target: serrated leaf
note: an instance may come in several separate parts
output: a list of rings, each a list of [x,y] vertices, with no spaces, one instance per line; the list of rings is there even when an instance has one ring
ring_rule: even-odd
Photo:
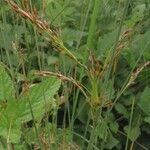
[[[2,136],[12,143],[18,143],[19,142],[21,137],[21,133],[20,126],[16,125],[18,124],[13,124],[14,125],[9,127],[11,128],[9,129],[3,126],[2,128],[0,125],[0,132],[1,130],[0,135]]]
[[[96,132],[97,136],[105,141],[106,141],[107,138],[108,128],[107,122],[103,120],[96,128]]]
[[[109,134],[107,141],[105,145],[105,148],[109,149],[113,149],[119,142],[110,132],[110,136]]]
[[[36,136],[36,134],[34,128],[29,128],[26,133],[25,141],[30,144],[38,142],[38,140]],[[39,132],[39,127],[38,130]]]
[[[127,110],[122,104],[118,103],[115,105],[115,107],[116,111],[121,114],[126,118],[130,117],[129,116],[129,114]]]
[[[17,121],[18,115],[22,112],[19,112],[18,105],[18,104],[15,99],[13,99],[7,104],[7,108],[6,109],[2,109],[0,116],[0,135],[7,139],[7,141],[9,141],[13,143],[18,143],[20,139],[21,135],[21,131],[20,130],[21,126],[21,122]]]
[[[15,92],[11,78],[9,76],[5,70],[5,68],[0,63],[0,100],[7,100],[5,105],[6,106],[1,108],[0,113],[0,136],[2,136],[9,141],[13,143],[18,143],[20,139],[21,135],[21,123],[28,121],[32,119],[33,119],[31,113],[29,102],[30,99],[30,102],[35,119],[37,118],[35,117],[42,116],[46,111],[46,107],[48,112],[49,110],[50,112],[50,108],[54,108],[55,102],[54,98],[53,98],[60,86],[61,82],[60,80],[54,77],[49,77],[45,79],[40,83],[30,88],[27,92],[20,96],[18,102],[15,98]]]
[[[113,37],[116,37],[117,33],[117,30],[112,30],[114,31],[107,33],[109,34],[106,34],[98,39],[98,41],[97,48],[100,54],[100,56],[106,56],[108,52],[109,50],[110,52],[110,50],[113,46],[115,42],[115,38]]]
[[[140,129],[138,126],[132,127],[129,129],[129,126],[125,126],[127,127],[124,127],[124,131],[125,131],[128,137],[132,142],[136,140],[140,135],[141,134]]]
[[[111,131],[114,131],[112,132],[117,133],[119,126],[117,122],[116,121],[112,121],[114,122],[111,122],[109,126],[110,126]]]
[[[13,85],[13,83],[10,77],[5,70],[4,66],[0,63],[0,101],[4,101],[8,100],[7,101],[11,99],[12,98],[14,98],[15,92]]]
[[[30,88],[28,92],[23,95],[22,96],[20,99],[21,103],[20,104],[20,109],[22,109],[22,113],[20,115],[20,120],[23,122],[29,121],[33,119],[31,113],[31,108],[33,113],[33,114],[35,118],[42,116],[46,111],[50,111],[50,108],[55,106],[55,102],[54,98],[53,98],[60,86],[61,82],[60,80],[54,77],[47,77],[49,78],[45,79],[40,83]]]
[[[141,109],[146,115],[150,116],[150,88],[148,87],[147,86],[141,95],[140,100],[138,104],[138,105]]]

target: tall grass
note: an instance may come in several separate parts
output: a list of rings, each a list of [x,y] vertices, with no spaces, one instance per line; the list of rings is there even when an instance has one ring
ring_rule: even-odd
[[[38,144],[39,149],[85,149],[89,150],[96,149],[105,149],[106,139],[99,140],[99,134],[97,129],[105,122],[107,127],[109,123],[108,119],[111,114],[114,107],[122,95],[127,89],[132,84],[139,74],[145,67],[149,66],[150,62],[143,63],[136,71],[134,71],[138,64],[142,56],[143,52],[132,68],[121,89],[117,93],[113,99],[109,96],[113,93],[113,89],[111,89],[108,97],[106,99],[106,92],[111,80],[111,86],[114,87],[115,83],[118,61],[121,55],[123,47],[119,47],[124,44],[124,38],[122,41],[121,37],[125,35],[122,33],[123,25],[125,21],[127,13],[131,0],[126,0],[124,6],[124,10],[121,17],[118,30],[116,39],[112,49],[110,49],[108,55],[107,55],[103,64],[99,62],[94,54],[96,48],[95,43],[96,31],[98,27],[97,23],[104,1],[98,0],[90,1],[87,10],[83,11],[86,15],[83,14],[84,17],[81,25],[81,33],[77,42],[76,48],[79,48],[83,37],[82,32],[87,31],[88,35],[85,40],[86,46],[85,55],[83,60],[79,60],[77,56],[63,42],[59,34],[50,26],[48,22],[40,18],[36,9],[31,0],[22,2],[24,4],[24,8],[16,2],[12,0],[4,0],[9,7],[14,12],[22,19],[22,23],[24,27],[33,31],[32,35],[35,42],[34,46],[38,59],[38,70],[34,75],[43,77],[48,76],[54,76],[62,80],[61,96],[58,94],[56,98],[58,102],[57,107],[53,115],[46,114],[44,126],[46,132],[45,141],[41,141],[39,132],[40,128],[40,124],[37,124],[32,111],[32,107],[30,107],[33,121],[33,124],[38,141],[35,146]],[[59,72],[56,65],[56,71],[45,70],[46,66],[44,61],[44,52],[43,52],[41,57],[41,52],[38,45],[38,40],[41,36],[46,41],[50,43],[54,52],[58,54],[63,72]],[[84,107],[88,107],[87,116],[88,116],[85,125],[84,130],[82,135],[75,130],[76,122],[79,115]],[[12,58],[9,50],[6,49],[7,62],[9,65],[10,73],[17,91],[18,91],[15,79],[18,72],[17,68],[15,71]],[[61,143],[57,143],[59,138],[58,135],[59,130],[57,126],[59,119],[57,115],[60,107],[64,107],[64,114],[62,118],[62,139]],[[129,137],[134,111],[135,99],[133,99],[130,116],[128,136],[127,134],[125,148],[127,150],[129,146]],[[25,68],[32,69],[32,66],[25,66],[24,60],[21,64],[21,68],[25,77],[27,83],[28,73]],[[28,41],[28,35],[25,33],[25,46],[28,52],[31,53],[30,47],[31,47]],[[72,61],[75,65],[66,72],[66,60]],[[46,7],[46,1],[43,0],[43,4],[39,11],[42,11],[42,15],[45,15]],[[79,147],[75,144],[76,140],[73,139],[76,137],[82,140]],[[5,13],[2,16],[2,21],[4,25],[7,24]],[[5,35],[2,36],[4,43],[7,46]],[[8,140],[7,145],[9,150],[12,149]],[[107,137],[109,130],[107,129],[104,134]],[[81,107],[79,106],[81,98],[83,102]],[[86,30],[86,26],[89,18],[89,25]],[[110,106],[107,106],[107,101],[110,101]],[[130,148],[131,150],[135,142],[133,142]],[[83,82],[85,77],[88,83]],[[48,120],[52,115],[51,122]],[[55,16],[57,18],[61,13]],[[68,137],[68,129],[69,131],[69,140]],[[15,15],[13,19],[15,23]],[[44,45],[41,49],[44,50]]]

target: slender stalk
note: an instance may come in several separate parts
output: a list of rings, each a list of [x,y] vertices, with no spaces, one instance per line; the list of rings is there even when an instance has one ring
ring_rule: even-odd
[[[38,43],[37,39],[38,41],[37,37],[38,39],[37,34],[35,27],[34,27],[35,41],[36,48],[37,52],[38,60],[38,65],[40,72],[42,70],[42,66],[40,53],[38,45]]]
[[[134,109],[135,102],[135,98],[133,98],[131,110],[129,124],[129,128],[127,132],[127,137],[126,141],[125,150],[129,149],[128,148],[129,139],[129,135],[131,130],[132,122]]]
[[[75,117],[76,110],[78,102],[78,98],[80,90],[78,88],[77,90],[74,97],[75,97],[73,102],[73,106],[71,119],[70,126],[70,130],[73,131],[74,122],[76,118]],[[81,68],[81,72],[79,73],[81,73],[79,79],[79,81],[83,81],[82,80],[84,74],[84,70],[85,69]],[[86,98],[88,98],[87,96]]]
[[[142,57],[143,55],[143,54],[150,43],[150,39],[145,46],[141,51],[141,53],[139,57],[135,63],[132,69],[126,79],[122,87],[121,88],[121,89],[118,93],[110,109],[109,108],[109,112],[113,109],[116,103],[122,95],[127,89],[128,87],[128,83],[134,70],[138,64],[138,63]]]
[[[31,114],[33,122],[34,128],[35,128],[35,132],[39,145],[40,149],[42,149],[42,145],[39,138],[38,129],[36,125],[33,111],[30,99],[28,96],[28,100]]]
[[[11,75],[14,87],[17,92],[17,88],[15,78],[15,72],[13,66],[13,64],[10,53],[10,49],[5,49],[6,54],[8,63],[9,65],[9,71]],[[4,43],[4,44],[7,48],[6,38],[4,34],[2,34],[2,39]],[[7,24],[6,19],[6,18],[5,14],[2,14],[2,19],[5,25]]]
[[[73,133],[73,134],[84,140],[86,143],[89,143],[89,140],[88,140],[79,134],[74,132]],[[94,150],[99,150],[99,148],[92,144],[92,148],[96,149]]]
[[[129,5],[131,0],[127,0],[125,6],[121,20],[118,31],[114,47],[111,51],[110,56],[110,62],[108,70],[106,73],[105,77],[104,86],[104,91],[105,91],[108,84],[109,79],[111,74],[113,63],[115,52],[116,51],[119,40],[119,39],[123,25],[127,12],[128,8]]]
[[[94,8],[91,16],[91,22],[90,23],[88,37],[87,42],[87,46],[88,48],[93,50],[94,48],[94,40],[95,38],[94,37],[96,29],[97,24],[96,23],[96,22],[100,8],[100,4],[102,3],[102,0],[95,0],[94,4]]]
[[[90,11],[92,0],[90,0],[89,3],[86,13],[86,14],[83,20],[84,20],[82,25],[81,28],[81,32],[78,39],[76,49],[78,49],[80,45],[83,34],[85,28],[88,18],[89,13]],[[82,19],[81,18],[81,20],[82,20]]]
[[[149,150],[149,149],[140,143],[136,141],[134,143],[139,146],[142,150]],[[118,133],[126,137],[128,136],[123,132],[119,130],[118,129]]]

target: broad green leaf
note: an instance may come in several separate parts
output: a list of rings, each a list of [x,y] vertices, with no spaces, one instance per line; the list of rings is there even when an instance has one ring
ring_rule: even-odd
[[[150,42],[146,39],[150,39],[150,31],[149,31],[144,34],[140,34],[136,36],[130,45],[128,49],[125,49],[127,50],[123,52],[125,59],[128,61],[129,65],[133,67],[136,63],[137,59],[139,58],[142,53],[143,53],[144,58],[147,60],[149,60],[150,58],[150,51],[149,46],[150,48]],[[143,52],[144,49],[144,54]]]
[[[112,122],[111,121],[109,125],[111,130],[112,131],[115,133],[117,133],[119,126],[117,122],[115,121]]]
[[[13,98],[14,98],[15,94],[15,89],[14,91],[13,83],[10,77],[7,73],[3,65],[3,64],[0,63],[0,101],[7,101]]]
[[[15,97],[15,91],[13,85],[13,83],[11,79],[5,70],[4,66],[1,63],[0,65],[0,101],[4,101],[5,102],[5,106],[3,107],[1,107],[0,114],[0,135],[7,139],[7,141],[12,141],[10,142],[17,143],[19,141],[21,134],[20,130],[21,126],[20,127],[21,123],[20,122],[16,122],[16,120],[21,112],[19,111],[18,106],[19,106],[14,97]]]
[[[87,33],[75,30],[69,29],[70,28],[65,28],[64,30],[63,28],[62,35],[62,40],[70,46],[72,46],[74,42],[74,41],[78,41],[80,35],[85,36],[87,35]]]
[[[113,113],[109,113],[107,117],[107,120],[109,127],[112,132],[117,133],[118,131],[119,126],[117,122],[114,114]]]
[[[117,30],[114,30],[114,31],[107,34],[106,34],[98,39],[97,49],[100,56],[100,57],[104,57],[107,56],[107,55],[110,50],[111,49],[112,49],[115,43],[116,38],[115,38],[117,34]]]
[[[6,24],[1,24],[2,31],[1,29],[0,36],[1,37],[0,40],[1,45],[0,43],[0,48],[3,48],[7,50],[8,51],[10,51],[12,48],[12,41],[16,41],[15,40],[19,42],[20,42],[22,34],[27,32],[26,28],[24,26],[18,25],[13,25],[5,23]],[[15,57],[10,57],[13,58]]]
[[[36,136],[35,129],[33,128],[29,128],[26,132],[25,141],[29,144],[35,143],[39,141],[38,140]],[[40,130],[38,127],[38,132]]]
[[[104,119],[96,128],[96,132],[95,132],[99,138],[104,139],[102,140],[106,141],[108,133],[108,126],[106,121]]]
[[[150,88],[148,87],[147,86],[141,95],[140,100],[138,104],[139,106],[146,115],[150,116]]]
[[[1,127],[0,125],[0,136],[2,136],[9,141],[13,143],[18,143],[20,141],[21,135],[21,126],[17,124],[13,124],[12,127],[10,123],[10,128],[5,127],[7,126],[3,126]]]
[[[115,107],[116,111],[121,114],[126,118],[130,117],[129,116],[129,114],[127,110],[122,104],[118,103],[115,105]]]
[[[21,101],[20,106],[20,110],[21,108],[22,112],[20,115],[20,120],[23,122],[25,122],[33,119],[31,113],[31,108],[33,113],[33,114],[35,118],[42,116],[46,111],[50,111],[51,109],[55,107],[55,102],[54,98],[53,98],[60,86],[61,82],[60,80],[54,77],[47,77],[49,78],[45,79],[40,83],[30,88],[28,92],[21,96],[20,101]]]
[[[128,27],[129,28],[133,28],[137,22],[139,22],[143,19],[144,15],[144,12],[146,8],[146,5],[144,4],[140,4],[142,5],[137,5],[134,9],[132,15],[130,19],[126,21],[126,23]]]
[[[19,101],[14,100],[16,99],[11,99],[7,104],[5,109],[4,107],[1,111],[0,116],[0,135],[4,137],[6,139],[13,143],[18,143],[20,139],[21,135],[21,123],[23,123],[25,122],[33,119],[31,113],[30,105],[29,104],[29,99],[35,119],[37,119],[37,117],[41,117],[46,111],[50,111],[51,109],[55,107],[55,102],[54,98],[53,98],[60,86],[61,81],[53,77],[50,77],[44,80],[40,83],[30,88],[28,92],[20,97]]]
[[[124,130],[126,133],[128,137],[132,142],[136,140],[140,135],[141,134],[140,129],[138,126],[131,127],[129,130],[129,126],[126,126],[124,129]]]
[[[20,123],[17,119],[20,113],[18,107],[18,103],[14,100],[16,99],[12,99],[7,105],[6,109],[4,109],[1,111],[0,118],[0,135],[2,136],[9,141],[13,143],[18,143],[20,139],[21,135],[21,130],[20,132],[21,126],[21,121]]]
[[[112,149],[120,142],[110,133],[108,137],[107,141],[105,145],[105,148],[110,149]]]

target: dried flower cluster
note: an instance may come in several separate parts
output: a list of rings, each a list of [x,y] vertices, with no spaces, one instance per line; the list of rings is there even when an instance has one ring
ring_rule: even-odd
[[[150,65],[150,61],[148,61],[138,67],[131,75],[131,76],[126,86],[127,87],[129,87],[132,83],[133,85],[136,78],[137,78],[140,72],[142,72],[142,70],[146,67]]]
[[[52,29],[51,28],[47,22],[48,21],[42,20],[41,20],[37,13],[36,9],[34,9],[34,10],[30,12],[29,9],[25,10],[24,10],[16,3],[12,0],[4,0],[12,9],[13,10],[18,14],[25,19],[30,20],[31,23],[34,24],[41,33],[45,33],[48,37],[48,38],[50,41],[53,47],[54,48],[58,51],[63,53],[64,54],[65,54],[75,61],[76,63],[80,65],[86,69],[87,69],[86,66],[85,66],[79,62],[79,60],[65,47],[62,41],[59,37],[57,33],[58,32],[56,32]],[[47,37],[46,38],[47,40]]]

